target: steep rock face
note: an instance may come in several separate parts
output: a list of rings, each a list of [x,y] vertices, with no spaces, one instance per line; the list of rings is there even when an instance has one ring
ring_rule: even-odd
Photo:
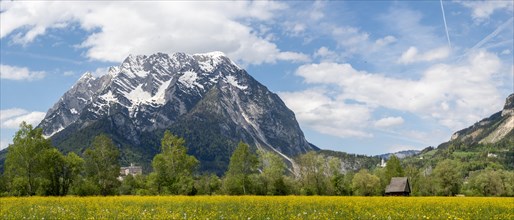
[[[51,108],[39,126],[43,129],[43,134],[50,137],[55,145],[65,151],[76,151],[80,153],[90,142],[93,137],[100,133],[108,133],[121,148],[123,163],[134,162],[148,164],[158,150],[163,131],[168,129],[185,138],[190,152],[201,160],[201,170],[221,172],[226,168],[231,153],[239,141],[244,141],[255,147],[277,152],[287,160],[298,154],[317,149],[306,141],[292,111],[287,108],[280,98],[254,79],[245,71],[220,52],[193,55],[177,53],[171,55],[159,53],[148,56],[128,56],[119,67],[111,67],[106,75],[96,78],[87,73]]]
[[[62,96],[58,102],[50,109],[48,111],[44,119],[39,126],[44,128],[44,134],[47,136],[51,136],[59,131],[60,131],[78,119],[86,105],[91,102],[95,92],[102,88],[108,80],[108,76],[101,79],[103,80],[94,78],[91,73],[87,72],[82,76],[74,86]]]
[[[470,144],[479,144],[495,143],[509,137],[514,136],[514,94],[512,94],[507,97],[503,110],[494,114],[488,118],[486,118],[476,123],[470,127],[459,131],[453,134],[450,141],[457,141]]]

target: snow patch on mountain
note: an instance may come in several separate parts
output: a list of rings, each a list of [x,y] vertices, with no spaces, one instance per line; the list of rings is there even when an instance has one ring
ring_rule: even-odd
[[[203,85],[197,82],[197,81],[199,78],[196,72],[190,71],[186,71],[179,79],[179,81],[180,83],[188,88],[194,88],[195,86],[200,88],[203,89],[204,87]]]
[[[202,70],[207,72],[211,72],[215,70],[216,66],[214,65],[209,61],[203,61],[198,62],[199,65]]]
[[[122,72],[123,73],[130,78],[135,78],[137,77],[141,78],[145,78],[148,74],[148,72],[144,70],[144,66],[142,64],[145,60],[147,57],[143,55],[139,56],[129,55],[122,64],[121,66]]]
[[[163,83],[162,83],[155,95],[152,98],[152,100],[154,103],[162,105],[166,103],[166,98],[165,100],[166,92],[165,94],[166,89],[170,86],[172,79],[171,79],[167,81]]]
[[[60,127],[50,134],[48,135],[43,135],[44,138],[49,138],[55,134],[61,131],[65,128],[64,126],[60,126]]]
[[[242,90],[245,90],[249,87],[247,86],[243,86],[238,83],[236,77],[232,76],[233,75],[228,75],[226,78],[226,82],[237,88],[238,88]]]
[[[104,100],[108,103],[113,102],[118,102],[118,100],[114,95],[112,92],[112,91],[109,90],[106,94],[101,95],[100,98]]]
[[[136,105],[143,103],[147,103],[152,97],[152,95],[148,92],[143,90],[142,85],[139,85],[133,90],[129,92],[126,96],[131,102],[133,106]]]
[[[203,61],[199,61],[198,63],[202,69],[208,72],[211,72],[221,64],[226,61],[229,61],[232,66],[238,68],[236,69],[241,69],[238,65],[233,62],[232,60],[228,59],[224,53],[219,51],[215,51],[215,52],[193,54],[193,57],[201,57]]]
[[[87,81],[91,79],[95,79],[92,75],[92,73],[91,72],[87,72],[83,74],[79,79],[79,81]],[[73,86],[72,87],[73,89]]]

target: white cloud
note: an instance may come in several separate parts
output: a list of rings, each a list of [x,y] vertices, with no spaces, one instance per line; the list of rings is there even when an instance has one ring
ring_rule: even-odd
[[[315,1],[311,7],[311,10],[307,13],[309,13],[309,19],[313,21],[317,21],[325,17],[324,11],[325,7],[325,5],[323,1]]]
[[[441,47],[427,51],[426,53],[421,53],[423,54],[418,53],[418,49],[415,47],[411,47],[405,51],[398,60],[397,62],[403,64],[408,64],[416,62],[424,61],[426,62],[438,60],[446,58],[450,55],[450,49],[447,47]]]
[[[21,115],[26,114],[27,112],[26,110],[18,108],[14,108],[10,109],[0,110],[0,121],[3,121],[8,119],[9,118],[15,117]]]
[[[370,113],[367,107],[363,105],[353,104],[347,104],[342,101],[333,99],[329,97],[324,89],[311,89],[306,91],[296,92],[284,92],[279,94],[289,108],[293,109],[297,118],[302,126],[306,126],[324,134],[342,137],[369,137],[372,135],[364,131],[365,126],[366,127],[370,117]]]
[[[337,40],[338,44],[346,50],[344,51],[350,54],[368,52],[370,48],[371,44],[369,38],[369,34],[360,30],[359,28],[348,26],[345,27],[333,27],[332,32],[333,37]]]
[[[326,47],[322,47],[318,49],[313,55],[314,58],[320,58],[321,61],[326,62],[337,62],[342,60],[342,57],[334,51]]]
[[[356,70],[349,64],[326,63],[303,65],[297,69],[296,74],[304,78],[306,83],[338,87],[340,92],[335,91],[335,100],[328,97],[318,97],[311,91],[283,97],[291,108],[296,112],[307,112],[305,104],[312,99],[324,103],[316,106],[327,106],[327,102],[331,108],[341,108],[346,107],[345,100],[354,100],[365,105],[359,105],[360,110],[369,114],[379,107],[413,113],[420,117],[434,120],[440,124],[453,130],[461,129],[500,109],[503,101],[494,81],[499,73],[501,62],[496,55],[483,51],[479,51],[469,55],[468,60],[452,65],[440,64],[434,65],[427,69],[419,79],[415,80],[399,79],[381,74],[371,73]],[[321,123],[326,127],[331,127],[327,124],[338,123],[334,116],[330,121]],[[344,121],[354,116],[341,114],[339,118]],[[308,123],[315,128],[316,120],[310,120]],[[300,124],[307,117],[299,117]],[[360,132],[366,132],[361,127]],[[322,118],[326,114],[319,114]]]
[[[1,79],[14,80],[25,80],[29,81],[41,79],[45,77],[46,73],[43,71],[32,71],[25,67],[21,67],[6,65],[0,64],[0,77]]]
[[[307,26],[306,25],[306,24],[299,22],[285,22],[284,25],[285,30],[292,36],[299,36],[306,31]]]
[[[425,16],[423,12],[410,9],[399,4],[389,8],[388,12],[383,14],[378,14],[378,17],[383,23],[394,35],[396,44],[390,45],[394,47],[388,49],[392,51],[387,54],[395,53],[394,55],[402,53],[406,46],[415,45],[418,49],[423,51],[431,48],[435,48],[441,45],[446,45],[447,41],[446,36],[439,34],[441,31],[440,27],[436,27],[428,25],[424,22]],[[379,59],[383,59],[387,57],[382,54],[379,54]]]
[[[277,58],[281,60],[297,62],[310,62],[311,60],[309,56],[305,54],[301,53],[289,52],[280,52],[282,53],[278,54]]]
[[[93,72],[90,73],[95,77],[99,77],[104,75],[107,74],[110,68],[111,67],[100,67],[98,68]]]
[[[30,112],[26,110],[18,108],[14,108],[10,109],[6,109],[0,110],[0,127],[3,129],[15,129],[19,128],[19,126],[23,121],[34,126],[37,126],[41,121],[44,118],[45,114],[44,112],[37,112],[39,111]]]
[[[512,52],[508,49],[505,49],[499,54],[504,55],[510,55],[511,53]]]
[[[378,47],[381,47],[386,46],[397,41],[397,39],[393,36],[389,35],[383,38],[378,39],[375,41],[375,45]]]
[[[400,125],[404,123],[404,119],[401,117],[387,117],[378,120],[374,123],[375,127],[383,128],[395,126]]]
[[[81,28],[91,32],[86,40],[78,46],[87,49],[86,56],[92,59],[117,62],[121,61],[129,54],[149,54],[157,52],[182,52],[193,53],[213,51],[222,51],[236,60],[246,64],[272,63],[279,60],[306,61],[306,55],[289,51],[281,51],[276,44],[265,37],[258,36],[258,31],[251,26],[252,21],[272,22],[275,15],[287,9],[287,5],[279,2],[258,1],[247,2],[154,2],[150,3],[144,2],[2,2],[1,38],[13,33],[13,42],[23,44],[31,43],[37,36],[45,34],[47,29],[54,28],[63,28],[73,24],[78,24]]]
[[[72,71],[65,71],[63,74],[63,76],[72,76],[76,74]]]
[[[425,147],[417,147],[405,145],[396,145],[388,147],[388,151],[386,152],[394,152],[394,153],[402,151],[413,150],[421,150]]]
[[[512,11],[514,6],[514,2],[512,1],[495,1],[491,0],[487,1],[488,0],[484,1],[461,1],[460,3],[464,6],[469,8],[473,11],[472,13],[472,17],[477,20],[480,21],[487,19],[496,11],[501,10],[508,10]]]
[[[399,64],[399,59],[408,47],[416,45],[415,52],[411,49],[411,59],[407,59],[409,54],[405,54],[405,63],[415,63],[420,65],[412,65],[410,73],[413,76],[418,76],[422,70],[418,69],[424,64],[418,62],[435,61],[451,56],[451,51],[440,46],[447,45],[446,36],[441,34],[440,26],[433,26],[427,25],[423,12],[413,10],[400,4],[394,4],[384,12],[375,14],[377,20],[379,20],[385,28],[385,32],[366,29],[366,26],[360,27],[350,25],[351,22],[327,20],[312,25],[308,28],[315,30],[317,34],[321,33],[330,37],[337,43],[337,47],[330,48],[330,52],[335,52],[338,56],[332,56],[322,57],[320,51],[314,54],[315,58],[320,57],[322,62],[335,62],[362,61],[367,70],[374,70],[378,69],[385,72],[397,72],[399,75],[405,71],[405,67]],[[336,18],[340,19],[340,15]]]

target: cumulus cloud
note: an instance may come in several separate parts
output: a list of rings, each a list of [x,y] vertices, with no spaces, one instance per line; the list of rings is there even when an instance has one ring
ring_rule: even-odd
[[[129,54],[148,54],[158,52],[180,52],[195,53],[213,51],[222,51],[243,64],[251,64],[272,63],[280,60],[293,61],[304,61],[308,60],[304,54],[291,51],[283,51],[274,43],[268,39],[261,37],[251,25],[252,21],[271,22],[274,16],[279,12],[287,9],[287,5],[279,2],[258,1],[246,2],[154,2],[150,4],[143,2],[3,2],[0,36],[4,38],[12,34],[13,43],[26,44],[32,42],[37,37],[46,33],[49,28],[62,28],[77,24],[81,28],[89,32],[88,37],[78,46],[87,50],[86,56],[92,59],[117,62],[121,61]]]
[[[477,20],[480,21],[489,18],[495,11],[504,10],[508,10],[512,11],[514,6],[514,2],[512,1],[491,1],[484,0],[480,1],[461,1],[460,3],[464,6],[471,9],[472,11],[472,17]]]
[[[338,44],[345,49],[347,53],[361,53],[366,51],[370,49],[371,43],[370,45],[369,33],[362,31],[358,28],[349,26],[343,27],[333,27],[332,32],[334,39],[338,40]]]
[[[310,119],[304,114],[316,112],[323,119],[326,115],[321,107],[329,106],[333,113],[339,108],[345,108],[353,113],[345,114],[340,114],[318,124],[317,119],[305,122],[319,131],[328,131],[327,127],[340,128],[339,121],[356,120],[353,115],[365,113],[365,117],[357,117],[360,123],[370,124],[370,114],[379,108],[403,111],[412,113],[422,118],[432,119],[440,124],[453,130],[460,129],[473,123],[501,108],[502,99],[494,81],[499,73],[501,63],[498,57],[494,54],[483,51],[479,51],[469,55],[467,60],[453,65],[443,64],[433,65],[425,71],[419,79],[399,79],[381,74],[356,70],[348,63],[325,63],[302,65],[297,69],[296,74],[304,78],[305,83],[323,86],[334,86],[339,89],[333,92],[337,94],[331,96],[325,95],[316,95],[314,91],[309,90],[298,93],[283,93],[282,96],[290,108],[299,113],[299,121]],[[400,124],[404,119],[396,118],[387,118],[383,120],[378,120],[374,125],[378,127],[388,125]],[[363,104],[355,106],[344,104],[349,99]],[[314,105],[321,108],[311,108],[304,104],[312,101],[316,101]],[[366,133],[365,127],[356,127],[360,133]],[[324,126],[323,130],[318,126]]]
[[[336,52],[326,47],[321,47],[315,52],[313,56],[314,58],[318,58],[324,62],[337,62],[341,60],[342,60],[341,56]]]
[[[343,101],[334,99],[327,95],[327,91],[318,88],[297,92],[283,92],[279,94],[289,108],[293,109],[297,118],[302,125],[313,129],[321,133],[342,137],[370,137],[371,135],[364,130],[370,118],[370,111],[366,106],[357,104],[348,104]]]
[[[387,117],[378,120],[374,123],[375,127],[383,128],[395,126],[400,125],[404,123],[404,119],[401,117]]]
[[[25,67],[21,67],[6,65],[0,64],[0,77],[1,79],[14,80],[25,80],[29,81],[41,79],[45,77],[46,73],[43,71],[32,71]]]
[[[408,64],[416,62],[424,61],[426,62],[443,59],[448,57],[450,54],[450,49],[447,47],[441,47],[427,51],[426,53],[419,53],[417,48],[415,47],[411,47],[404,52],[403,52],[401,56],[398,60],[397,62],[403,64]]]
[[[395,44],[398,40],[395,36],[389,35],[379,38],[372,38],[369,33],[357,27],[349,26],[326,25],[325,28],[331,30],[331,36],[336,42],[341,51],[338,56],[338,60],[342,60],[343,57],[351,57],[357,55],[367,59],[371,59],[379,61],[385,59],[384,54],[395,53],[391,50],[391,46]],[[317,51],[321,56],[321,51]],[[323,46],[320,50],[324,49]]]
[[[34,126],[37,126],[45,116],[45,113],[36,111],[30,112],[24,109],[17,108],[13,108],[11,109],[6,109],[0,110],[0,127],[3,129],[15,129],[19,128],[19,126],[23,121]]]

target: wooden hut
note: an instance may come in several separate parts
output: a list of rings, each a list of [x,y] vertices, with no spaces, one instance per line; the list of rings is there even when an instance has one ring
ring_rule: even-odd
[[[407,177],[393,177],[391,180],[390,184],[386,187],[385,191],[385,195],[388,196],[409,196],[411,192],[411,189],[409,181]]]

